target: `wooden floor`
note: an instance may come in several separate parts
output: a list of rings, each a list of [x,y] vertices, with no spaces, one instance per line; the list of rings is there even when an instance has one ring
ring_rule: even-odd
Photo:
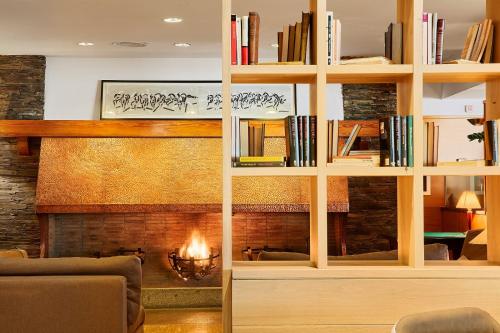
[[[161,310],[146,310],[145,333],[222,333],[221,314],[221,309],[163,309]]]

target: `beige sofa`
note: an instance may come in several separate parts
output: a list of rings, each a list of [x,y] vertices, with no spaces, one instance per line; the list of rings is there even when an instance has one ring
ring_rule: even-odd
[[[78,258],[25,259],[13,250],[7,255],[0,253],[0,320],[2,333],[124,333],[143,333],[144,311],[141,304],[141,293],[142,277],[140,261],[136,256],[104,258],[100,259]]]

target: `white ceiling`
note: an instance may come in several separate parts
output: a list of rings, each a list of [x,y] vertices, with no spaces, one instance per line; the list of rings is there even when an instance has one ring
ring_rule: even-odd
[[[0,0],[0,54],[38,54],[50,56],[118,57],[219,57],[221,45],[221,0],[12,0]],[[384,33],[390,21],[396,21],[396,0],[328,0],[328,7],[342,23],[342,55],[372,55],[383,54]],[[251,10],[258,11],[261,17],[261,57],[266,58],[274,57],[276,50],[269,45],[276,42],[276,34],[284,24],[291,24],[300,19],[302,10],[308,10],[308,0],[233,0],[233,12],[244,16]],[[447,20],[445,39],[445,49],[462,49],[467,28],[484,17],[485,0],[425,0],[425,10],[437,12]],[[146,48],[124,48],[111,45],[115,41],[150,42]],[[162,18],[176,16],[184,18],[184,22],[177,24],[164,24]],[[185,49],[173,47],[173,42],[189,42],[193,46]],[[76,44],[81,41],[95,42],[94,47],[81,47]]]

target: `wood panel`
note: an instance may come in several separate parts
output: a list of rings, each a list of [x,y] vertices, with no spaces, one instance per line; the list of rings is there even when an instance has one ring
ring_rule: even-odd
[[[478,307],[487,311],[496,319],[500,320],[500,279],[461,279],[457,278],[445,279],[368,279],[295,280],[233,280],[233,326],[244,326],[339,325],[391,325],[403,316],[413,313],[466,306]]]
[[[238,333],[284,333],[282,332],[291,333],[302,333],[306,332],[313,333],[390,333],[393,325],[296,325],[294,326],[236,326],[233,328],[233,332]]]
[[[16,137],[20,138],[35,137],[134,137],[166,138],[168,137],[203,138],[220,138],[222,134],[221,120],[106,120],[0,120],[0,137]],[[249,123],[260,123],[264,122],[266,125],[266,137],[284,137],[285,133],[283,120],[254,120]]]

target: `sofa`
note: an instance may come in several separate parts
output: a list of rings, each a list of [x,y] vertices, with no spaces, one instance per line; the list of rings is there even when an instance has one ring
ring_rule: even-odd
[[[143,333],[144,311],[141,302],[141,294],[142,276],[140,260],[134,256],[127,256],[96,259],[90,258],[70,258],[26,259],[22,252],[16,250],[0,253],[0,320],[2,333],[125,333]]]

